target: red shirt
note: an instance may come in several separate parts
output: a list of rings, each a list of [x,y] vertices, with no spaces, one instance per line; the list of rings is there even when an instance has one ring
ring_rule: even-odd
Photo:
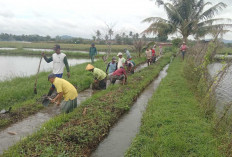
[[[155,56],[155,49],[152,49],[152,56]]]
[[[119,76],[123,74],[126,76],[126,72],[124,68],[119,68],[121,69],[117,69],[112,75],[116,75]]]

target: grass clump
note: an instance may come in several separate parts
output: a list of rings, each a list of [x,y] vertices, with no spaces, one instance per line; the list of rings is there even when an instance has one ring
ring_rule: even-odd
[[[213,137],[213,128],[212,123],[208,121],[200,110],[199,103],[196,99],[194,93],[188,88],[189,86],[187,80],[183,76],[183,62],[176,58],[169,68],[167,77],[163,79],[160,85],[152,98],[149,102],[147,109],[143,116],[141,129],[128,150],[125,154],[125,156],[196,156],[225,156],[218,151],[218,140]]]

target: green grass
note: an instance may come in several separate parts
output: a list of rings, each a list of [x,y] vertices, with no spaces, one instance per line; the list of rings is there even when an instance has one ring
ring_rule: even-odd
[[[118,119],[121,115],[129,110],[134,101],[143,90],[159,73],[170,60],[170,54],[167,54],[154,64],[134,74],[129,76],[127,84],[123,86],[119,84],[110,86],[105,90],[98,92],[81,104],[79,107],[69,114],[62,114],[52,119],[44,124],[41,129],[31,136],[28,137],[9,149],[8,151],[4,152],[3,156],[74,156],[86,156],[90,154],[100,142],[108,133],[110,128]],[[87,111],[85,115],[82,114],[85,109]]]
[[[142,125],[138,134],[130,147],[125,154],[125,156],[162,156],[167,157],[194,156],[198,157],[203,156],[216,157],[225,155],[219,153],[218,148],[218,140],[213,137],[213,128],[212,123],[205,118],[199,106],[199,103],[196,99],[194,93],[189,88],[187,81],[183,76],[183,62],[176,58],[169,68],[167,77],[163,79],[160,85],[148,104],[146,111],[143,116],[142,121]]]
[[[1,41],[0,43],[0,47],[17,48],[21,49],[24,48],[29,48],[46,49],[52,49],[56,43],[50,42],[36,42],[32,43],[14,42],[5,42]],[[89,51],[89,49],[91,45],[87,44],[65,44],[59,43],[61,47],[62,50],[76,50]],[[112,45],[112,51],[114,52],[123,51],[125,47],[126,48],[130,50],[132,46],[130,45]],[[105,53],[108,49],[108,46],[106,45],[96,45],[97,50],[100,51],[105,51]]]
[[[29,116],[30,115],[35,113],[39,110],[43,108],[41,101],[41,96],[47,94],[50,87],[51,86],[47,79],[47,77],[50,72],[41,72],[38,77],[37,90],[38,94],[36,96],[33,91],[34,88],[35,76],[19,78],[15,78],[9,81],[0,82],[0,109],[8,109],[11,105],[13,108],[12,112],[6,117],[0,117],[0,129]],[[82,91],[88,88],[93,81],[93,77],[91,73],[85,70],[85,68],[88,63],[84,63],[82,64],[70,67],[71,77],[67,79],[66,72],[64,74],[64,78],[70,82],[78,88],[78,92]],[[93,65],[105,71],[106,65],[102,60],[97,61]],[[145,62],[145,58],[143,57],[141,58],[135,58],[134,60],[136,64],[139,64]]]
[[[11,55],[30,56],[34,55],[38,56],[41,55],[42,51],[36,51],[28,50],[20,49],[16,49],[14,50],[0,50],[0,54],[3,55]],[[74,52],[65,51],[62,53],[64,53],[69,57],[87,58],[89,57],[89,54],[88,53]],[[45,52],[46,56],[47,54],[48,56],[53,54],[54,52],[52,51],[50,52]],[[104,56],[102,54],[98,54],[97,58],[98,57]]]

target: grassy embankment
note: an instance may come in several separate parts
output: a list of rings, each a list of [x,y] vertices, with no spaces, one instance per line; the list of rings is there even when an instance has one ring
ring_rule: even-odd
[[[176,58],[169,68],[167,77],[163,79],[156,92],[149,102],[147,109],[143,116],[140,131],[134,140],[131,146],[126,153],[125,156],[196,156],[224,156],[218,152],[218,140],[213,137],[213,124],[204,117],[204,115],[199,106],[199,102],[196,100],[195,95],[189,88],[188,82],[183,76],[183,62]]]
[[[17,49],[13,50],[0,50],[0,55],[13,55],[28,56],[40,56],[42,52],[42,51],[25,50],[23,50],[25,49]],[[68,57],[83,58],[88,58],[89,56],[89,54],[88,53],[74,52],[65,51],[62,53],[65,53]],[[51,56],[54,52],[52,51],[50,52],[46,52],[44,53],[48,56]],[[104,55],[101,54],[99,54],[95,57],[98,58],[102,56]]]
[[[50,83],[48,82],[47,77],[50,72],[41,72],[38,77],[37,90],[38,94],[36,96],[33,91],[34,88],[35,76],[20,78],[15,78],[9,81],[0,82],[0,110],[4,108],[8,109],[11,105],[13,107],[12,111],[6,115],[0,115],[0,129],[29,116],[30,115],[35,113],[39,110],[43,108],[41,101],[41,96],[47,94],[50,87]],[[87,63],[82,64],[70,67],[71,77],[69,78],[66,77],[66,73],[64,73],[64,79],[66,79],[78,88],[78,92],[83,90],[89,88],[89,87],[93,80],[92,74],[85,70]],[[98,60],[100,61],[95,62],[94,66],[95,66],[105,71],[106,65],[102,60]],[[146,61],[144,57],[142,58],[135,58],[134,60],[137,65]]]
[[[69,114],[63,114],[56,117],[44,124],[39,131],[18,143],[3,154],[3,156],[74,156],[88,156],[91,152],[108,133],[110,128],[118,119],[122,114],[128,111],[130,107],[138,96],[149,83],[156,77],[157,77],[160,71],[170,60],[170,54],[167,54],[154,64],[138,72],[133,75],[129,76],[127,84],[123,86],[119,84],[111,86],[105,90],[97,93],[82,103],[79,107]]]
[[[51,42],[36,42],[32,43],[14,42],[0,42],[0,47],[16,48],[20,49],[25,48],[30,48],[45,49],[49,49],[53,48],[55,43]],[[90,44],[65,44],[59,43],[61,47],[62,50],[76,50],[89,51]],[[125,47],[126,48],[130,50],[132,46],[130,45],[112,45],[112,52],[114,52],[123,51]],[[106,52],[108,50],[108,46],[106,45],[96,45],[98,51],[102,51]]]

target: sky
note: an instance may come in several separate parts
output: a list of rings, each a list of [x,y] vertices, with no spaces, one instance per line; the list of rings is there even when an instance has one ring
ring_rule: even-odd
[[[98,29],[104,34],[107,29],[107,25],[113,28],[115,34],[125,32],[128,34],[129,31],[140,33],[148,27],[149,23],[140,23],[143,19],[154,16],[167,18],[163,8],[157,6],[154,0],[81,0],[0,0],[0,33],[7,33],[19,35],[26,34],[36,34],[44,36],[49,35],[53,37],[60,35],[69,35],[75,37],[92,38],[92,37]],[[229,6],[227,8],[220,12],[220,15],[215,17],[232,18],[232,0],[222,0]],[[232,33],[227,33],[223,38],[230,40]],[[221,1],[219,0],[208,0],[208,2],[215,4]]]

